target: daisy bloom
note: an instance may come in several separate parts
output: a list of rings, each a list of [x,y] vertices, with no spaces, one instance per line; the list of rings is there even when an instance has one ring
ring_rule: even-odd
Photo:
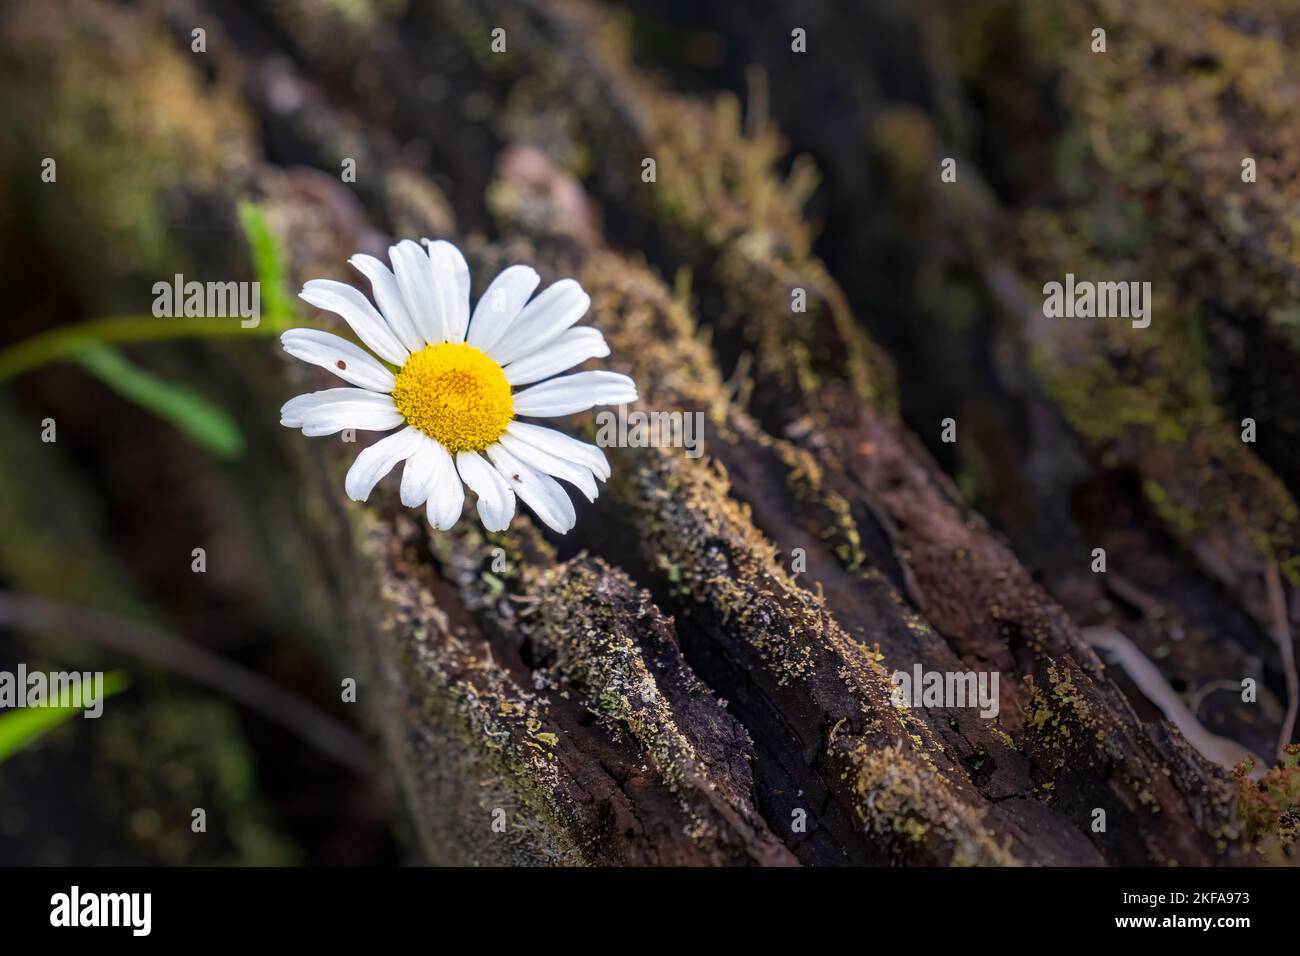
[[[406,507],[425,506],[430,524],[443,531],[452,527],[462,515],[465,484],[475,493],[481,522],[490,532],[507,529],[520,498],[546,526],[563,535],[577,522],[573,503],[556,478],[571,483],[592,501],[611,470],[601,449],[547,427],[518,420],[567,416],[597,406],[629,403],[637,399],[635,383],[626,375],[601,370],[559,375],[587,359],[607,356],[610,350],[598,329],[574,326],[589,308],[590,298],[573,278],[560,280],[529,301],[540,280],[536,271],[525,265],[510,266],[493,280],[471,315],[469,269],[461,252],[452,243],[403,240],[389,249],[392,271],[372,255],[355,255],[349,260],[370,282],[375,304],[349,284],[321,279],[308,280],[299,296],[312,305],[341,316],[369,351],[329,332],[294,328],[280,337],[287,353],[324,368],[351,385],[297,396],[282,406],[281,423],[314,437],[350,429],[393,432],[360,452],[346,476],[345,489],[351,499],[364,502],[378,482],[400,462],[404,462],[399,496]]]

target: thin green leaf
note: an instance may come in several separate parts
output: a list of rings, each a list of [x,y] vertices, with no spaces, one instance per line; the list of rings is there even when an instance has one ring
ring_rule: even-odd
[[[6,713],[0,713],[0,764],[15,753],[29,746],[52,730],[84,712],[84,707],[73,706],[69,694],[65,691],[58,706],[31,708],[18,708]],[[112,671],[104,675],[101,700],[123,691],[130,684],[124,671]],[[19,693],[25,693],[25,688],[18,688]]]
[[[294,314],[292,300],[287,291],[287,269],[278,242],[270,229],[260,208],[251,202],[241,202],[238,207],[238,214],[250,247],[254,270],[260,285],[261,302],[263,307],[263,321],[268,321],[273,329],[284,329],[290,325]]]
[[[131,363],[114,348],[100,345],[81,350],[75,357],[77,361],[120,395],[170,423],[205,450],[221,458],[236,458],[242,453],[244,445],[242,436],[235,422],[224,410],[189,388],[168,382]]]
[[[130,315],[101,318],[55,327],[0,349],[0,382],[56,360],[68,359],[88,346],[188,338],[259,337],[277,335],[294,324],[295,304],[286,282],[287,271],[283,254],[259,207],[251,203],[239,203],[237,212],[249,246],[253,265],[260,288],[261,321],[249,328],[223,317]]]

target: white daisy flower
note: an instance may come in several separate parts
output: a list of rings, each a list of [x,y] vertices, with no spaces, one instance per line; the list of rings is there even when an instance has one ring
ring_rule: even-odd
[[[348,261],[369,279],[378,309],[358,289],[338,281],[310,279],[299,296],[308,303],[341,316],[371,352],[328,332],[311,329],[287,330],[280,339],[289,355],[327,369],[351,385],[298,396],[282,406],[281,423],[315,437],[350,429],[394,432],[360,452],[346,477],[345,490],[352,500],[365,501],[377,483],[400,462],[405,462],[399,497],[408,508],[425,505],[429,522],[442,531],[454,526],[465,502],[462,482],[476,494],[478,514],[488,531],[502,531],[511,523],[518,497],[555,532],[567,533],[577,521],[572,501],[555,478],[570,482],[592,501],[611,470],[601,449],[554,430],[517,419],[567,416],[596,406],[630,403],[638,397],[630,377],[609,371],[588,371],[553,377],[588,359],[610,355],[600,331],[574,325],[589,309],[590,298],[573,278],[560,280],[529,301],[540,280],[533,268],[515,264],[496,277],[470,316],[468,267],[460,251],[448,241],[426,242],[427,250],[407,239],[389,248],[393,271],[373,256],[355,255]]]

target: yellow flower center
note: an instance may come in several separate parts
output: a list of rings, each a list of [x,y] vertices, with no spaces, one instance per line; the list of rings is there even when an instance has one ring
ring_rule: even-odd
[[[463,451],[483,451],[500,437],[514,416],[511,388],[500,365],[480,350],[466,343],[445,343],[429,346],[412,354],[397,373],[392,395],[393,401],[408,423],[439,442],[454,454]]]

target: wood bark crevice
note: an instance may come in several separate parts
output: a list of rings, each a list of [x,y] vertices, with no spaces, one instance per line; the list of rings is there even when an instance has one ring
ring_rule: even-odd
[[[703,458],[669,447],[609,447],[613,476],[565,539],[548,534],[523,508],[507,533],[482,533],[470,506],[454,531],[439,534],[382,488],[363,506],[344,501],[343,475],[358,446],[274,429],[273,410],[290,394],[334,385],[324,371],[264,357],[243,364],[216,346],[196,360],[214,391],[267,420],[250,432],[259,488],[287,469],[300,492],[265,531],[263,545],[320,597],[300,614],[321,630],[321,658],[360,676],[368,713],[401,792],[420,857],[442,863],[710,865],[1247,863],[1276,846],[1286,808],[1206,761],[1160,718],[1134,706],[1081,636],[1080,625],[1141,620],[1133,640],[1149,653],[1178,621],[1196,625],[1162,670],[1197,675],[1220,646],[1231,669],[1270,651],[1261,528],[1284,571],[1297,532],[1287,454],[1233,447],[1223,415],[1171,442],[1166,422],[1137,420],[1106,434],[1089,429],[1076,372],[1112,401],[1130,393],[1120,344],[1145,360],[1173,422],[1220,408],[1214,391],[1180,383],[1181,335],[1140,340],[1089,331],[1057,335],[1027,303],[1026,278],[1096,256],[1077,237],[1095,213],[1089,199],[1063,189],[1050,211],[1009,203],[970,166],[946,193],[923,185],[941,157],[936,130],[958,80],[925,60],[915,70],[931,87],[910,107],[873,93],[845,143],[829,143],[821,121],[795,125],[842,172],[847,151],[871,158],[843,193],[863,213],[882,195],[881,223],[937,248],[913,280],[978,298],[977,319],[949,328],[958,367],[987,377],[948,380],[870,300],[881,274],[843,275],[821,261],[805,204],[814,183],[806,163],[786,163],[777,124],[742,112],[735,98],[687,96],[633,62],[623,24],[589,2],[424,1],[397,17],[369,6],[356,18],[300,0],[200,5],[213,24],[207,74],[175,56],[161,64],[194,81],[178,95],[199,130],[146,145],[176,165],[230,143],[229,159],[135,190],[230,222],[237,200],[256,199],[287,256],[291,285],[326,276],[347,280],[346,258],[409,235],[453,238],[467,253],[476,298],[502,266],[528,261],[549,281],[573,275],[593,297],[589,318],[612,346],[606,365],[636,378],[642,409],[703,416]],[[995,460],[975,501],[994,516],[1026,510],[1004,533],[971,503],[963,460],[917,437],[917,390],[905,376],[919,373],[962,419],[963,443],[1030,454],[1041,470],[1013,481]],[[892,672],[998,672],[999,714],[895,703]],[[1072,59],[1060,67],[1091,118],[1138,68],[1126,59],[1095,86]],[[1085,573],[1090,535],[1133,555],[1098,613],[1103,586]],[[126,32],[158,33],[152,11],[78,0]],[[1235,732],[1265,734],[1278,715],[1267,696],[1257,719],[1214,708]],[[1230,296],[1204,264],[1219,245],[1202,237],[1187,282]],[[1259,513],[1216,503],[1215,493],[1243,481],[1266,505]],[[959,411],[966,389],[987,383],[993,396],[973,422]],[[910,43],[934,40],[921,12],[899,15]],[[938,307],[912,289],[898,298],[942,320],[961,295]],[[1166,251],[1174,247],[1176,217],[1165,207],[1153,232]],[[181,238],[172,256],[204,261],[204,241]],[[510,55],[488,55],[489,28],[506,27]],[[223,497],[255,529],[252,494]],[[90,75],[147,74],[107,58]],[[355,185],[333,175],[342,156],[358,160]],[[897,363],[868,332],[880,330],[902,346]],[[1195,215],[1224,226],[1226,210],[1192,205]],[[559,425],[593,440],[590,415]],[[328,314],[304,312],[304,324],[346,328]],[[1267,283],[1290,281],[1272,259],[1260,266]],[[1275,301],[1276,291],[1246,298],[1253,315]],[[1041,523],[1052,514],[1071,522],[1059,539]],[[1215,373],[1244,390],[1250,378],[1234,367]],[[1279,332],[1242,332],[1253,351]],[[657,158],[658,181],[639,178],[644,158]],[[826,62],[810,69],[824,81],[840,68]],[[807,293],[807,312],[792,311],[793,292]],[[165,28],[189,34],[175,12]]]

